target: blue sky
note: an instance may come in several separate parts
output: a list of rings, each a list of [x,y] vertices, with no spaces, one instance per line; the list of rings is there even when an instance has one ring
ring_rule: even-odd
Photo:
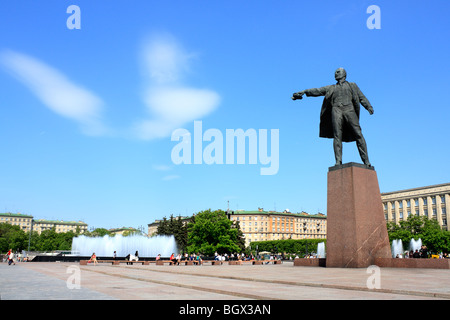
[[[232,209],[254,210],[258,208],[326,213],[326,180],[328,168],[334,164],[332,140],[318,138],[319,116],[322,98],[289,99],[294,91],[334,84],[334,70],[339,67],[347,69],[348,81],[355,81],[374,107],[374,116],[362,109],[360,119],[371,162],[375,167],[382,192],[449,182],[449,112],[448,100],[450,65],[449,1],[323,1],[319,4],[314,1],[224,0],[208,1],[84,1],[84,0],[1,1],[0,8],[0,149],[0,211],[25,213],[44,219],[83,220],[92,227],[142,226],[168,215],[188,215],[206,209],[226,209],[228,200]],[[261,164],[173,164],[170,153],[177,143],[170,140],[173,129],[184,128],[193,134],[194,120],[202,120],[203,131],[216,128],[225,135],[226,129],[279,129],[279,169],[276,175],[260,175]],[[381,29],[369,29],[366,24],[370,4],[380,7]],[[80,7],[80,29],[69,29],[66,22],[73,15],[66,10],[71,4]],[[344,144],[343,162],[360,162],[355,143]]]

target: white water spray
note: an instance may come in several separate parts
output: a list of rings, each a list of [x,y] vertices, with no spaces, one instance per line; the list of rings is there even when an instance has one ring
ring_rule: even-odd
[[[177,253],[177,248],[174,236],[155,236],[150,238],[143,236],[129,236],[125,237],[121,235],[117,235],[113,237],[106,235],[103,237],[89,237],[81,235],[83,236],[74,237],[72,243],[72,253],[82,256],[91,256],[95,251],[96,257],[112,257],[115,250],[118,257],[124,257],[130,254],[134,255],[137,250],[140,257],[156,257],[159,253],[163,257],[168,257],[173,253]]]

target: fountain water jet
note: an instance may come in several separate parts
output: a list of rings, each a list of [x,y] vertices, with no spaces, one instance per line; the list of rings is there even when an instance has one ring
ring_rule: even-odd
[[[140,257],[154,257],[160,254],[164,257],[168,257],[173,253],[177,253],[177,246],[174,236],[157,236],[149,238],[145,236],[139,236],[135,235],[125,237],[121,235],[117,235],[113,237],[106,235],[103,237],[89,237],[81,235],[72,239],[72,253],[82,256],[89,256],[95,253],[99,257],[103,256],[104,257],[113,256],[113,252],[116,251],[118,257],[124,257],[130,254],[134,255],[137,250]]]
[[[422,241],[420,237],[418,240],[415,240],[413,237],[410,241],[409,246],[409,250],[415,252],[416,250],[420,250],[422,245]]]
[[[325,244],[324,242],[320,242],[319,244],[318,242],[317,249],[317,257],[320,258],[325,258]]]
[[[397,255],[398,254],[401,258],[403,255],[404,251],[402,241],[401,239],[397,239],[392,241],[391,250],[392,256],[394,259]]]

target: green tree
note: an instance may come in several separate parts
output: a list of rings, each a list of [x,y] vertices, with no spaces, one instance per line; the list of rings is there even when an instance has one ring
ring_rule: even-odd
[[[106,235],[112,236],[111,233],[111,232],[104,228],[97,228],[92,231],[88,232],[90,231],[85,232],[84,235],[90,237],[102,237]]]
[[[241,241],[239,225],[235,224],[229,220],[225,212],[221,210],[212,211],[209,208],[208,210],[202,211],[196,214],[188,225],[188,244],[187,251],[190,253],[200,252],[206,255],[213,255],[216,251],[220,254],[226,253],[239,252],[243,249],[239,246]]]
[[[168,220],[165,216],[158,226],[156,234],[159,235],[173,235],[177,244],[178,248],[181,252],[185,252],[187,245],[187,225],[183,222],[181,217],[174,218],[172,214]]]
[[[0,223],[0,252],[6,252],[10,249],[19,251],[23,250],[27,248],[28,240],[27,233],[20,229],[20,227],[16,225],[11,225],[7,223]]]
[[[287,239],[285,240],[279,240],[259,241],[251,242],[251,248],[253,252],[258,246],[258,252],[264,251],[268,251],[276,254],[280,253],[293,254],[298,254],[300,258],[308,253],[317,252],[318,243],[323,242],[327,243],[325,239]]]

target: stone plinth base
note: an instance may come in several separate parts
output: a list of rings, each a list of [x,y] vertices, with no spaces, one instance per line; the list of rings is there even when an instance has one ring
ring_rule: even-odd
[[[369,168],[363,165],[355,163],[349,163],[329,168],[328,177],[327,204],[327,236],[326,267],[359,268],[364,268],[374,264],[375,258],[391,258],[390,244],[387,232],[386,224],[376,172],[373,167]]]
[[[325,267],[326,265],[326,259],[324,258],[313,258],[309,259],[303,258],[298,258],[294,259],[294,266],[302,266],[321,267]]]
[[[395,268],[421,268],[444,269],[450,269],[450,259],[415,259],[411,258],[407,259],[403,258],[375,258],[374,264],[380,267]]]

